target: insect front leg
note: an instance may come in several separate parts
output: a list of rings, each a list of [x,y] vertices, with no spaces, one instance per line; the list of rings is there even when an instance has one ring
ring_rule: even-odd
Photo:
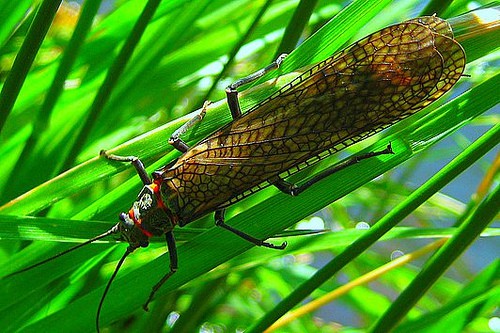
[[[275,245],[256,238],[243,232],[228,225],[224,221],[224,217],[225,209],[220,209],[215,211],[215,222],[216,226],[221,227],[258,246],[262,246],[275,249],[284,249],[288,243],[284,242],[280,245]]]
[[[233,119],[238,119],[241,115],[241,110],[238,99],[238,93],[237,89],[241,86],[254,81],[260,78],[269,72],[278,68],[281,64],[287,55],[288,54],[281,54],[278,58],[269,65],[262,69],[256,72],[238,80],[233,83],[226,88],[227,102]]]
[[[166,241],[169,254],[170,262],[170,270],[162,278],[156,285],[154,285],[148,298],[143,307],[144,311],[148,311],[148,306],[154,297],[156,293],[167,280],[177,271],[178,267],[178,262],[177,251],[174,237],[173,232],[168,232],[164,235],[166,236]]]
[[[298,195],[311,186],[315,183],[335,173],[352,165],[356,164],[362,160],[373,157],[386,154],[394,154],[390,142],[386,148],[386,149],[379,151],[371,152],[361,155],[352,157],[344,162],[333,166],[323,171],[309,180],[304,183],[300,185],[293,184],[281,179],[273,182],[273,185],[281,191],[287,194],[294,196]]]
[[[100,156],[102,156],[109,160],[123,162],[130,162],[135,168],[140,178],[144,185],[148,185],[152,183],[152,182],[142,162],[138,157],[134,156],[121,156],[110,154],[108,154],[105,150],[101,150],[100,152]]]

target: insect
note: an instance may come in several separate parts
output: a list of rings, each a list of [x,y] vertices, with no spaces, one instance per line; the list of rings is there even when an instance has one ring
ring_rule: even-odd
[[[57,255],[57,257],[112,234],[119,234],[121,240],[128,242],[129,246],[119,262],[104,291],[97,310],[96,325],[99,331],[99,316],[106,295],[125,258],[139,247],[148,247],[150,237],[165,235],[170,258],[170,269],[153,288],[144,305],[145,310],[156,292],[178,269],[176,247],[173,231],[176,226],[183,226],[214,211],[216,225],[230,231],[256,245],[283,250],[287,243],[276,245],[256,238],[224,223],[224,209],[265,186],[275,186],[284,193],[295,196],[323,178],[363,159],[392,152],[390,145],[384,150],[355,157],[342,164],[333,166],[300,185],[289,183],[286,177],[421,110],[449,90],[461,78],[465,65],[465,52],[458,42],[454,40],[450,25],[444,20],[430,15],[387,27],[368,36],[329,58],[303,70],[297,77],[243,114],[238,103],[238,88],[261,77],[281,64],[283,56],[264,69],[237,81],[226,89],[228,104],[233,120],[190,148],[181,138],[182,134],[204,117],[208,103],[204,105],[201,113],[176,131],[169,142],[184,155],[148,175],[141,160],[134,156],[116,156],[102,151],[101,155],[111,161],[125,162],[133,164],[144,185],[130,210],[120,214],[120,221],[105,233]],[[53,259],[53,257],[15,273],[30,269]]]

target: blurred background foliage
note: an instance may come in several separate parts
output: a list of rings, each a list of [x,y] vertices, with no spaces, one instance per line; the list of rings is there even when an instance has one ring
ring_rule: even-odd
[[[101,321],[102,331],[232,332],[245,330],[260,331],[295,304],[279,302],[304,282],[315,284],[310,300],[335,292],[335,302],[294,315],[293,321],[276,330],[284,332],[346,332],[395,329],[399,332],[425,332],[445,327],[447,332],[483,332],[500,330],[495,305],[498,301],[497,223],[487,227],[498,211],[498,109],[499,19],[498,4],[485,1],[340,1],[159,0],[61,2],[52,0],[0,0],[0,149],[2,160],[0,183],[0,276],[6,275],[111,228],[119,212],[129,209],[141,185],[130,166],[113,164],[96,158],[101,148],[141,157],[151,171],[178,156],[167,143],[168,136],[207,100],[224,100],[224,88],[233,81],[266,66],[280,54],[296,49],[279,69],[266,78],[288,73],[325,58],[352,42],[385,26],[429,13],[449,19],[468,56],[465,76],[453,90],[425,111],[384,133],[323,162],[316,169],[357,152],[393,141],[397,157],[353,167],[337,179],[323,181],[299,198],[287,198],[270,187],[229,209],[230,225],[239,223],[255,236],[266,237],[279,233],[290,245],[284,252],[255,248],[213,227],[211,216],[177,231],[181,270],[165,285],[147,314],[140,309],[151,287],[169,268],[162,239],[129,257],[105,302]],[[95,313],[102,290],[126,246],[112,241],[95,244],[28,272],[3,279],[1,286],[0,322],[4,331],[88,332],[94,330]],[[223,102],[210,109],[205,121],[186,136],[192,144],[231,119]],[[398,268],[382,266],[401,256],[452,236],[447,249],[428,260],[434,249],[424,250],[425,257]],[[431,189],[432,198],[419,192],[423,187],[439,184],[433,177],[461,152],[465,163],[454,180],[446,173],[448,186]],[[384,225],[387,220],[394,222],[383,241],[361,245],[360,235],[371,235],[371,226]],[[323,284],[311,277],[334,258],[346,258],[346,263],[332,262],[336,274]],[[400,224],[393,215],[412,193],[420,193],[408,217]],[[272,91],[265,84],[241,99],[244,110]],[[417,304],[407,314],[388,307],[404,289],[405,304]],[[480,18],[456,17],[478,7],[489,7]],[[480,154],[471,151],[477,138],[483,143]],[[427,273],[432,286],[425,286],[419,273]],[[451,253],[459,259],[445,263],[439,262]],[[376,276],[365,275],[378,268],[384,273]],[[433,124],[430,118],[442,114],[446,116]],[[316,170],[310,170],[296,179],[302,179]]]

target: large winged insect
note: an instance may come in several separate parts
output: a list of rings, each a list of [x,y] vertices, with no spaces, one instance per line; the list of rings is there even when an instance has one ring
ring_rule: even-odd
[[[224,209],[261,188],[271,185],[290,195],[297,195],[319,180],[362,159],[393,152],[389,145],[386,150],[355,157],[342,164],[333,166],[299,186],[286,182],[286,177],[421,110],[449,90],[461,78],[465,65],[465,51],[454,38],[450,25],[446,21],[435,16],[414,19],[387,27],[368,36],[329,58],[305,69],[293,80],[245,113],[241,113],[237,96],[237,88],[262,76],[267,72],[279,66],[285,57],[280,57],[268,67],[236,82],[226,89],[228,103],[233,120],[192,147],[188,147],[179,136],[204,116],[205,107],[200,115],[183,126],[171,136],[170,143],[184,154],[178,159],[155,171],[150,178],[139,158],[132,156],[115,156],[102,151],[101,155],[113,161],[131,162],[136,169],[144,185],[129,211],[120,214],[120,222],[104,233],[88,241],[48,259],[19,271],[15,274],[31,269],[75,249],[112,234],[120,234],[120,239],[130,243],[107,285],[98,307],[96,325],[99,330],[99,316],[106,293],[126,257],[137,248],[148,246],[150,237],[165,235],[170,257],[170,269],[153,288],[144,306],[145,309],[163,283],[177,270],[178,264],[173,230],[176,225],[181,227],[209,213],[214,212],[216,224],[259,246],[282,249],[287,244],[275,245],[241,232],[224,223]]]

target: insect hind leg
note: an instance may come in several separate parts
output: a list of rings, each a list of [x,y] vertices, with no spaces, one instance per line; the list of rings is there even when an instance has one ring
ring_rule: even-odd
[[[241,110],[238,99],[238,91],[237,89],[241,86],[254,81],[260,78],[269,72],[278,68],[281,64],[287,55],[288,54],[282,54],[270,64],[264,68],[258,71],[240,79],[236,81],[230,85],[226,88],[227,102],[233,119],[237,119],[242,115]]]
[[[273,70],[279,68],[283,60],[288,55],[282,54],[274,61],[269,65],[262,69],[256,72],[238,80],[233,83],[226,88],[227,102],[233,119],[238,119],[241,115],[241,110],[238,99],[238,93],[237,88],[243,85],[256,80]],[[185,153],[190,147],[179,137],[181,136],[198,123],[201,122],[205,115],[207,106],[212,102],[206,100],[199,114],[196,115],[191,119],[175,131],[171,136],[169,142],[172,146],[181,152]]]
[[[258,246],[262,246],[275,249],[284,249],[287,245],[286,241],[279,245],[275,245],[256,238],[243,232],[228,225],[224,221],[224,215],[225,209],[220,209],[215,211],[215,222],[216,226],[221,227],[252,243]]]
[[[310,179],[301,185],[297,185],[286,181],[282,179],[277,180],[272,182],[273,185],[281,191],[292,196],[297,196],[315,183],[335,173],[352,165],[356,164],[362,160],[381,155],[388,154],[394,154],[390,142],[384,150],[372,152],[357,156],[354,156],[343,162],[335,165],[321,172]]]

